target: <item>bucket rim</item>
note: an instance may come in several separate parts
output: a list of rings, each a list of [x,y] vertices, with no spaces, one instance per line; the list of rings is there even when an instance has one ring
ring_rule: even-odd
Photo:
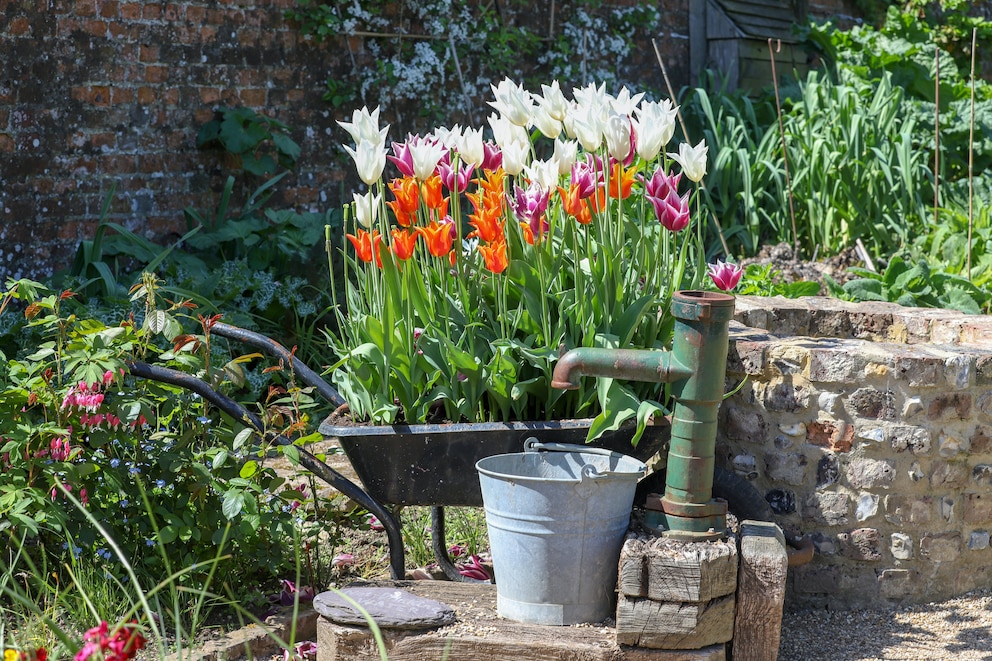
[[[558,477],[518,475],[501,472],[482,466],[483,462],[509,457],[532,457],[541,455],[534,452],[518,452],[493,455],[478,460],[475,465],[477,472],[486,476],[498,479],[512,479],[516,481],[533,482],[557,482],[580,483],[586,477],[582,471],[575,477]],[[639,468],[635,471],[623,470],[611,470],[608,475],[600,476],[618,480],[639,479],[645,474],[647,467],[645,463],[631,456],[616,452],[611,452],[610,456],[616,456],[634,463]],[[602,457],[602,454],[575,452],[564,453],[560,452],[556,454],[586,454],[592,457]],[[582,466],[589,465],[587,460]]]

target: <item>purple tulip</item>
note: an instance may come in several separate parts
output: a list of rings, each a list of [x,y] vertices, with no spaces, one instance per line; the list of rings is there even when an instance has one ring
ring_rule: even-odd
[[[450,235],[453,240],[457,240],[458,234],[457,227],[454,220],[450,215],[445,215],[440,221],[441,224],[445,224],[449,226],[449,231]]]
[[[677,190],[682,174],[668,175],[660,167],[649,180],[645,180],[646,197],[653,205],[656,215],[663,226],[673,232],[677,232],[688,226],[690,218],[688,201],[689,193],[679,197]]]
[[[670,193],[674,192],[677,196],[677,190],[682,174],[670,175],[666,174],[663,169],[659,167],[654,173],[651,178],[646,180],[642,176],[641,178],[645,183],[645,189],[649,198],[667,199]]]
[[[480,167],[483,171],[487,170],[494,172],[502,167],[502,151],[496,144],[490,141],[483,142],[484,157]]]
[[[419,135],[408,135],[407,141],[403,143],[392,142],[392,147],[393,155],[388,155],[385,157],[395,165],[403,176],[416,176],[416,170],[414,162],[414,154],[410,147],[419,147],[422,145],[428,145],[437,144],[437,140],[431,136],[427,137],[423,137]],[[447,149],[443,147],[442,156],[446,157],[448,153]]]
[[[715,285],[722,291],[731,291],[738,285],[743,273],[743,268],[735,264],[718,260],[716,264],[707,264],[708,272]]]
[[[532,182],[525,190],[515,184],[515,196],[511,204],[514,212],[522,222],[528,223],[535,237],[542,235],[549,229],[549,225],[544,219],[544,214],[548,206],[550,191]]]
[[[604,173],[601,160],[589,155],[585,161],[577,161],[573,164],[571,172],[571,183],[578,186],[578,194],[580,199],[584,199],[592,196],[603,183],[603,177]]]
[[[460,164],[457,174],[450,162],[450,158],[443,158],[438,165],[438,173],[445,188],[450,192],[455,192],[462,195],[467,189],[475,168],[470,164]]]
[[[412,177],[414,173],[412,156],[409,150],[408,142],[400,143],[392,142],[392,147],[393,155],[387,155],[387,159],[396,165],[398,169],[403,176]]]
[[[315,596],[315,592],[313,588],[309,586],[302,586],[298,588],[292,581],[284,579],[280,581],[283,586],[282,590],[276,599],[280,605],[285,606],[292,605],[297,597],[300,602],[313,600]]]

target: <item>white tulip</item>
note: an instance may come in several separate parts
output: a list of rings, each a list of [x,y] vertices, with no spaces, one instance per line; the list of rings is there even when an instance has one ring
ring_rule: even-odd
[[[545,106],[539,104],[534,108],[532,116],[532,123],[544,136],[550,139],[556,139],[560,134],[562,129],[562,125],[561,121],[553,117]]]
[[[366,185],[371,185],[381,177],[386,163],[386,150],[383,144],[376,144],[366,139],[362,139],[357,146],[357,150],[345,145],[345,149],[351,156],[355,162],[359,176]]]
[[[578,143],[573,140],[563,141],[556,138],[553,156],[553,160],[557,163],[559,175],[568,175],[577,158]]]
[[[573,88],[573,97],[577,106],[582,107],[593,107],[605,114],[610,104],[611,98],[605,91],[605,82],[598,87],[591,83],[583,88]]]
[[[580,105],[574,108],[572,114],[573,121],[572,125],[576,138],[585,150],[592,152],[596,151],[602,143],[605,126],[605,120],[597,107]]]
[[[432,176],[444,152],[444,147],[441,143],[427,140],[423,140],[416,143],[409,143],[409,150],[413,166],[415,177],[421,181],[425,181]]]
[[[373,195],[371,190],[363,196],[353,192],[356,217],[360,224],[366,228],[370,228],[377,218],[381,200],[381,195]]]
[[[511,122],[503,116],[494,113],[489,117],[488,121],[493,131],[494,140],[501,149],[505,150],[506,145],[516,142],[529,142],[529,135],[524,127]]]
[[[503,163],[503,169],[508,175],[515,176],[521,173],[525,167],[530,154],[530,146],[529,141],[523,141],[511,142],[501,146]]]
[[[628,115],[611,112],[606,124],[604,137],[605,137],[609,154],[618,161],[622,161],[626,160],[631,151],[631,123]]]
[[[388,125],[380,130],[378,126],[380,108],[378,107],[370,113],[365,106],[361,110],[353,110],[352,122],[336,122],[350,134],[357,146],[365,139],[375,145],[384,145],[389,126]]]
[[[476,166],[480,165],[485,158],[484,145],[482,130],[466,127],[462,133],[461,138],[455,146],[462,162]]]
[[[598,88],[591,84],[584,88],[572,90],[576,102],[571,110],[572,128],[574,136],[586,151],[594,151],[598,149],[602,142],[608,116],[610,97],[605,93],[605,83]]]
[[[546,85],[542,85],[542,96],[537,98],[537,102],[550,116],[559,121],[563,121],[568,112],[569,104],[561,91],[558,81],[554,80],[550,86]]]
[[[610,97],[610,105],[614,112],[623,115],[632,116],[635,108],[644,96],[644,93],[638,93],[631,97],[629,90],[624,85],[616,97]]]
[[[637,119],[633,122],[637,136],[636,147],[638,154],[646,161],[650,161],[656,158],[660,152],[671,139],[674,133],[678,108],[668,98],[660,103],[644,102],[636,111]]]
[[[487,102],[512,124],[525,128],[530,123],[533,107],[533,102],[531,93],[508,78],[504,78],[497,86],[490,85],[496,100]]]
[[[524,172],[526,176],[532,183],[536,183],[543,189],[553,189],[558,184],[559,174],[559,169],[558,164],[553,158],[546,161],[536,161],[524,167]]]
[[[706,172],[706,163],[708,148],[705,143],[705,140],[701,140],[695,147],[691,147],[686,143],[679,144],[679,154],[669,153],[667,155],[678,163],[682,168],[683,173],[692,181],[697,183],[701,181]]]
[[[455,148],[462,135],[462,128],[457,124],[450,129],[443,127],[436,127],[432,133],[435,139],[449,149]]]

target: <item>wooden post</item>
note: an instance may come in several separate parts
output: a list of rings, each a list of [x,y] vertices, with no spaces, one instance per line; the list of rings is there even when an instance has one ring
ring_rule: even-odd
[[[750,661],[776,661],[779,649],[788,564],[788,560],[783,532],[772,522],[749,521],[742,522],[739,579],[733,645],[733,658]]]

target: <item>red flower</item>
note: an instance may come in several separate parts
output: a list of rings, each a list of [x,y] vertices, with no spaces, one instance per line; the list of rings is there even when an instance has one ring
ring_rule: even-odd
[[[381,257],[379,254],[379,246],[381,239],[380,233],[376,230],[370,233],[363,229],[357,229],[357,235],[346,234],[346,236],[355,248],[356,254],[362,261],[367,263],[372,261],[374,255],[377,266],[381,267]]]
[[[393,239],[392,250],[399,260],[407,260],[413,255],[419,234],[414,231],[407,231],[398,229],[394,229],[391,233]]]

